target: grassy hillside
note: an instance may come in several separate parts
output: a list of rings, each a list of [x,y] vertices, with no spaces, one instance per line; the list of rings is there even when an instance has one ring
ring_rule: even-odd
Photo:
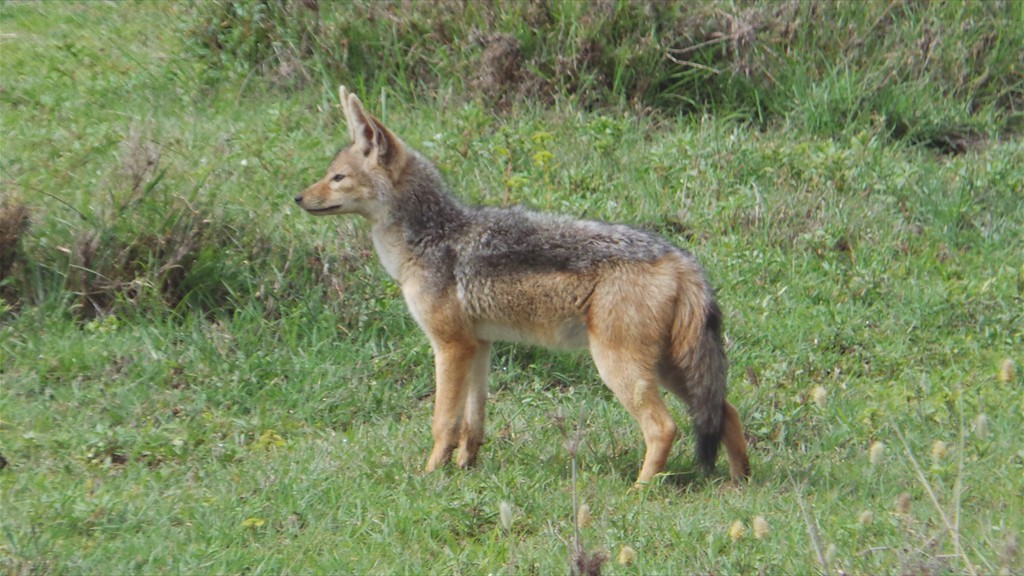
[[[321,3],[316,12],[305,3],[0,3],[0,273],[0,490],[0,564],[9,573],[561,573],[582,567],[605,573],[1015,573],[1024,568],[1018,548],[1024,531],[1024,400],[1018,366],[1024,359],[1024,148],[1020,135],[1024,18],[1019,2],[917,3],[744,2],[707,4],[554,1],[530,3]],[[338,82],[352,86],[398,135],[436,161],[461,199],[491,205],[515,204],[653,229],[701,257],[726,313],[731,398],[742,414],[752,448],[754,479],[741,490],[696,472],[684,409],[673,402],[683,433],[661,483],[630,492],[643,452],[639,430],[598,379],[587,357],[501,344],[493,360],[487,441],[476,469],[424,475],[433,387],[430,350],[373,254],[364,225],[353,218],[312,219],[293,206],[292,195],[317,179],[347,134],[334,98]]]

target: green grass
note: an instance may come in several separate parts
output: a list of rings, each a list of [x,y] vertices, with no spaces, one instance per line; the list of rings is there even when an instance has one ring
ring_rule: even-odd
[[[1019,572],[1024,521],[1024,398],[1020,375],[1000,375],[1004,361],[1024,362],[1024,144],[991,106],[960,117],[985,137],[961,154],[946,155],[912,138],[893,138],[885,119],[858,118],[853,127],[809,124],[820,102],[851,96],[825,82],[793,81],[788,111],[763,124],[731,113],[682,116],[669,109],[636,115],[627,104],[588,108],[566,96],[545,107],[518,98],[509,113],[494,115],[488,100],[463,96],[454,80],[411,94],[363,78],[363,100],[408,142],[435,159],[459,196],[479,204],[517,204],[656,230],[701,257],[726,312],[731,392],[750,435],[754,479],[740,490],[727,485],[724,462],[712,479],[696,473],[684,409],[672,402],[683,432],[663,481],[641,492],[629,490],[643,455],[639,430],[598,379],[586,356],[499,344],[493,360],[487,441],[476,469],[424,475],[433,385],[430,349],[374,256],[364,226],[352,219],[312,219],[293,206],[292,195],[317,178],[347,134],[334,100],[337,76],[290,87],[244,68],[210,74],[210,61],[179,55],[195,11],[174,4],[59,4],[8,2],[0,5],[0,163],[4,202],[25,204],[32,220],[0,285],[18,297],[0,309],[0,475],[0,564],[7,573],[566,573],[575,558],[573,492],[592,514],[579,536],[588,553],[608,553],[603,573],[814,573],[828,563],[828,572],[941,574]],[[904,111],[935,119],[920,91],[893,101]],[[943,21],[949,5],[923,15],[907,6],[906,28]],[[567,439],[581,430],[575,486]],[[877,62],[859,52],[850,74],[866,73]],[[615,562],[624,545],[637,552],[632,565]],[[499,519],[502,501],[514,510],[510,530]],[[752,524],[760,515],[771,531],[755,539]],[[875,441],[886,446],[874,464],[868,454]],[[729,538],[736,520],[747,526],[742,538]],[[797,106],[811,88],[822,98]]]

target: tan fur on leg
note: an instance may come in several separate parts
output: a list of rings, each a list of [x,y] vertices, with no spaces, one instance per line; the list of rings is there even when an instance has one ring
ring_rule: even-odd
[[[461,468],[468,468],[474,464],[484,436],[485,411],[487,396],[487,379],[489,370],[491,346],[490,342],[480,342],[476,351],[469,374],[463,419],[460,435],[457,465]]]
[[[724,405],[724,414],[722,444],[726,447],[731,477],[735,483],[750,478],[751,472],[744,433],[738,411],[727,400]]]

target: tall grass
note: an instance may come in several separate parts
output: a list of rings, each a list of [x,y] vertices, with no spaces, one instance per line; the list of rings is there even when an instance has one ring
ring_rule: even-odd
[[[624,103],[673,112],[735,114],[761,124],[784,122],[825,135],[871,131],[956,152],[1005,130],[1020,131],[1024,92],[1024,11],[1016,1],[962,3],[790,1],[727,3],[564,1],[473,3],[456,2],[246,3],[224,0],[199,5],[193,14],[188,45],[214,80],[226,72],[258,73],[285,83],[317,82],[327,88],[343,81],[375,95],[385,86],[404,100],[442,89],[504,107],[527,96],[545,101],[565,98],[585,107]]]

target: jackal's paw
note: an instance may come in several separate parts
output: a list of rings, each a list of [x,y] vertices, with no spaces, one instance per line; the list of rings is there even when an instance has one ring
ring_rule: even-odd
[[[730,475],[731,483],[738,487],[750,482],[752,476],[749,463],[747,463],[741,467],[736,467],[730,466]]]
[[[461,451],[456,461],[456,465],[461,469],[466,469],[470,468],[475,465],[476,459],[476,454],[467,454]]]
[[[424,467],[424,473],[431,473],[444,466],[450,459],[450,457],[439,457],[431,456]]]
[[[644,491],[648,490],[657,485],[659,483],[654,479],[644,481],[638,480],[634,482],[628,491],[628,493],[640,493]]]
[[[742,488],[746,485],[750,483],[751,477],[748,475],[745,476],[733,477],[732,476],[727,484],[734,487],[738,489]]]

